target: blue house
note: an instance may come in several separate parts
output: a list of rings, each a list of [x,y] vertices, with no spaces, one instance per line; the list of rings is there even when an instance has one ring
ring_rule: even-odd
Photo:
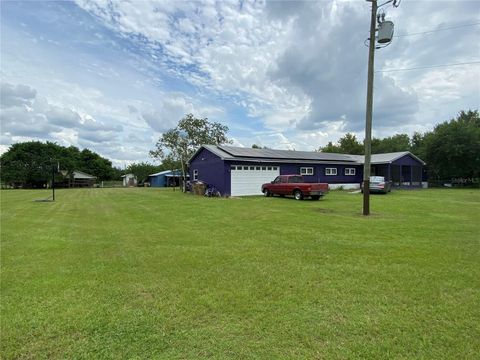
[[[180,170],[168,170],[164,171],[149,175],[148,180],[151,187],[158,187],[179,186],[182,175]]]
[[[332,189],[338,187],[355,189],[360,187],[363,177],[363,171],[364,155],[337,154],[316,152],[245,148],[229,146],[204,145],[193,155],[189,162],[190,180],[195,181],[201,181],[214,186],[225,196],[261,195],[261,184],[274,180],[277,175],[302,174],[307,182],[327,182]],[[372,164],[371,175],[383,176],[397,187],[421,187],[425,162],[409,152],[396,152],[394,153],[376,154],[372,155],[371,164]]]

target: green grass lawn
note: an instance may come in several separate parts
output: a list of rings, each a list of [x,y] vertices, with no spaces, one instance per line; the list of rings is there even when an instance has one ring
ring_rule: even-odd
[[[182,359],[478,359],[480,352],[480,191],[448,189],[393,192],[387,195],[372,196],[372,217],[361,217],[361,195],[334,191],[320,201],[297,201],[290,199],[257,197],[234,199],[202,198],[162,189],[60,189],[55,203],[33,202],[50,194],[46,191],[1,191],[1,353],[3,359],[75,358]]]

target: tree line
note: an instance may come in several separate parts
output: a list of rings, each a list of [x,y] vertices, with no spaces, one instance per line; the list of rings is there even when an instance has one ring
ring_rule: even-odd
[[[56,183],[66,183],[68,178],[72,176],[73,171],[80,171],[96,177],[98,182],[105,181],[119,181],[124,173],[133,173],[141,183],[151,174],[165,170],[177,169],[178,164],[166,161],[161,165],[154,165],[147,162],[132,163],[123,169],[113,166],[111,161],[88,149],[81,150],[75,146],[65,147],[52,142],[29,141],[21,143],[14,143],[5,153],[0,156],[1,176],[1,181],[3,185],[26,188],[42,188],[51,183],[52,171],[55,171]]]
[[[457,117],[436,125],[433,130],[422,133],[415,132],[411,137],[406,134],[399,134],[381,139],[373,138],[371,144],[372,154],[407,151],[411,152],[426,162],[429,180],[433,181],[448,180],[454,178],[480,178],[480,119],[478,110],[470,111],[461,111]],[[317,150],[322,152],[364,155],[364,144],[360,143],[354,134],[347,133],[335,143],[330,142]]]
[[[59,180],[63,177],[69,177],[75,169],[80,171],[96,176],[98,180],[112,180],[118,176],[117,170],[113,167],[111,161],[88,149],[81,150],[75,146],[66,147],[50,142],[43,143],[39,141],[28,141],[30,142],[16,143],[11,145],[7,152],[1,155],[0,159],[1,169],[1,179],[2,183],[18,187],[35,188],[39,188],[43,187],[51,181],[51,177],[52,171],[56,172],[57,179]],[[57,170],[63,170],[66,175],[62,175]]]
[[[165,170],[181,169],[185,177],[187,169],[187,162],[202,144],[218,145],[232,142],[227,137],[228,127],[219,123],[209,121],[205,118],[199,119],[190,114],[180,120],[177,126],[167,131],[161,136],[150,154],[152,158],[160,161],[162,165],[154,165],[147,162],[134,163],[122,170],[113,166],[111,161],[88,149],[81,150],[74,146],[66,147],[50,142],[33,141],[13,144],[0,158],[2,184],[26,187],[43,187],[48,183],[51,177],[52,168],[57,166],[69,174],[77,170],[96,176],[98,181],[111,180],[120,180],[122,174],[133,173],[140,182],[147,180],[148,175]],[[456,118],[436,125],[433,130],[423,133],[415,133],[411,137],[406,134],[399,134],[381,139],[372,138],[372,154],[379,153],[410,151],[426,162],[430,180],[445,180],[453,178],[480,178],[480,120],[478,110],[461,111]],[[354,134],[347,133],[334,144],[330,141],[325,147],[320,147],[318,151],[334,153],[364,154],[364,145],[359,142]],[[257,144],[253,147],[261,148]]]

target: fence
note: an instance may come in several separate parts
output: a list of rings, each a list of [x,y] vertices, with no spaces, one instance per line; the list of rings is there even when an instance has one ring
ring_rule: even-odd
[[[449,179],[439,180],[437,179],[428,181],[429,187],[437,187],[460,188],[480,188],[480,178],[451,178]]]

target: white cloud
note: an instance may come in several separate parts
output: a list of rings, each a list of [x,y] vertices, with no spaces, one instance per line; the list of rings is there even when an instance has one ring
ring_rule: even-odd
[[[368,35],[369,3],[362,1],[267,1],[251,2],[125,1],[121,2],[78,0],[80,8],[70,3],[31,3],[11,2],[2,7],[2,80],[8,84],[2,87],[2,144],[20,139],[43,137],[65,143],[91,147],[120,161],[144,160],[161,132],[173,126],[187,113],[223,122],[233,129],[230,134],[239,144],[301,149],[314,149],[331,141],[335,141],[347,131],[353,131],[361,140],[365,114],[367,49],[362,44]],[[460,110],[478,106],[480,90],[480,67],[470,66],[381,73],[375,73],[374,136],[387,136],[395,133],[427,130],[437,123],[455,116]],[[376,53],[376,69],[392,69],[477,60],[479,49],[480,26],[476,26],[418,36],[396,37],[391,46]],[[439,7],[434,1],[403,2],[398,9],[388,8],[386,14],[396,22],[396,34],[420,32],[452,25],[479,22],[478,3],[470,1],[442,1]],[[8,13],[12,8],[18,11],[9,18]]]
[[[0,84],[1,108],[6,108],[24,105],[31,105],[36,96],[36,90],[28,86],[20,84],[15,86],[11,84],[5,83]]]
[[[9,143],[24,139],[47,140],[58,140],[67,145],[77,145],[79,139],[89,140],[94,143],[115,139],[123,129],[119,124],[112,125],[106,124],[87,114],[81,114],[69,108],[53,105],[45,98],[37,96],[37,91],[28,85],[3,83],[2,88],[8,96],[2,96],[1,101],[0,119],[2,124],[2,135],[7,135],[1,140]]]
[[[268,75],[277,58],[283,50],[282,43],[289,31],[289,25],[275,20],[267,19],[264,9],[265,3],[242,3],[241,8],[238,2],[199,2],[134,2],[135,12],[131,2],[116,2],[111,5],[89,1],[78,1],[80,6],[99,17],[110,27],[126,35],[143,36],[149,41],[152,53],[156,53],[159,47],[165,60],[164,65],[176,76],[184,78],[196,85],[215,92],[220,96],[227,96],[242,99],[250,116],[265,117],[282,114],[284,118],[288,115],[289,119],[281,122],[283,126],[304,116],[310,100],[302,93],[293,89],[288,90],[274,83]],[[266,125],[271,125],[267,119]]]

